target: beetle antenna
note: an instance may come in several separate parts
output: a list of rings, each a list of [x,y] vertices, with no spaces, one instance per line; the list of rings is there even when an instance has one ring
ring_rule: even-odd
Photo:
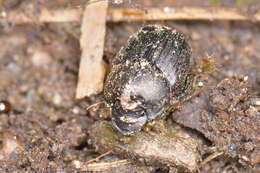
[[[86,111],[88,111],[94,107],[100,105],[101,104],[105,104],[105,102],[103,101],[99,102],[98,102],[91,105],[87,107]]]

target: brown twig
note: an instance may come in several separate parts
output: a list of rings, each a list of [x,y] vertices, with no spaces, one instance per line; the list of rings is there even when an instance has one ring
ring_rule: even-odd
[[[108,14],[108,21],[112,22],[129,21],[133,21],[154,20],[250,20],[254,19],[259,21],[260,19],[260,13],[257,13],[250,18],[247,15],[243,14],[236,9],[234,8],[203,8],[195,7],[173,8],[167,8],[169,7],[162,9],[154,8],[146,10],[148,11],[143,12],[139,12],[135,10],[131,9],[109,9]]]
[[[216,158],[222,155],[223,154],[225,153],[223,152],[218,152],[214,153],[207,157],[201,164],[201,166],[203,166],[207,163]]]
[[[112,153],[111,149],[110,151],[106,152],[107,153],[102,154],[99,156],[93,159],[87,161],[88,164],[92,162],[97,161],[101,158]]]
[[[119,161],[108,162],[104,162],[94,163],[88,164],[84,162],[85,163],[78,161],[74,161],[74,164],[76,168],[81,170],[82,171],[103,171],[111,169],[122,165],[126,165],[132,163],[128,160],[117,160]]]
[[[103,101],[99,102],[98,102],[91,105],[86,108],[86,111],[88,111],[94,107],[95,107],[101,104],[105,104],[105,102]]]
[[[173,8],[167,8],[162,9],[154,8],[148,9],[145,11],[140,11],[135,9],[131,9],[113,8],[108,9],[107,18],[106,17],[107,22],[133,21],[159,20],[221,20],[247,20],[260,21],[260,12],[250,15],[245,14],[241,13],[238,9],[232,8],[203,8],[195,7]],[[29,23],[33,23],[37,21],[41,23],[44,22],[79,22],[83,13],[82,9],[69,9],[51,10],[43,8],[38,16],[30,15],[26,14],[21,11],[12,11],[8,12],[2,11],[0,14],[0,19],[2,19],[9,23],[16,24]]]
[[[108,162],[104,162],[96,163],[88,164],[86,168],[86,171],[93,171],[106,170],[117,167],[123,165],[129,164],[132,163],[128,160],[118,160],[120,161]]]

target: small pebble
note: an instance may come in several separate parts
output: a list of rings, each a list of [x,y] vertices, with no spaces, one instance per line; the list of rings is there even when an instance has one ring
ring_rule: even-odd
[[[62,101],[62,98],[60,94],[56,93],[55,94],[53,98],[53,103],[56,105],[60,105]]]
[[[75,114],[79,114],[79,108],[78,107],[74,107],[72,110],[73,113]]]
[[[248,76],[244,76],[243,80],[246,81],[248,80]]]
[[[19,155],[10,155],[12,154],[16,154],[14,153],[18,154],[17,151],[17,149],[22,149],[22,143],[16,139],[16,136],[13,136],[11,133],[7,132],[3,132],[3,145],[1,150],[0,151],[0,160],[5,159],[9,160],[10,159],[14,159],[15,157],[19,157]]]
[[[10,102],[6,101],[7,100],[3,100],[1,101],[0,102],[0,113],[7,113],[11,110],[11,106]]]
[[[198,86],[202,87],[204,85],[203,82],[200,82],[199,81]]]
[[[77,160],[74,160],[73,162],[74,166],[78,169],[82,167],[81,162]]]
[[[35,51],[32,56],[32,61],[34,65],[39,67],[41,66],[48,65],[51,61],[51,57],[47,52],[41,51]]]
[[[170,12],[172,9],[169,7],[167,6],[163,8],[163,11],[166,13]]]
[[[1,15],[3,18],[7,16],[6,12],[4,10],[3,12],[2,10]]]

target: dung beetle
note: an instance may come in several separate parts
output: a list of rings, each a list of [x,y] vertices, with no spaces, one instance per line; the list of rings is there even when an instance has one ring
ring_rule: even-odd
[[[110,110],[113,124],[119,131],[125,135],[128,135],[140,130],[146,123],[162,117],[167,113],[171,105],[173,99],[178,99],[184,96],[187,89],[190,85],[191,75],[191,64],[190,66],[191,49],[185,39],[183,34],[166,26],[154,25],[148,25],[143,27],[136,33],[129,38],[126,45],[122,47],[112,62],[112,66],[111,71],[108,75],[104,87],[104,98],[106,103]]]

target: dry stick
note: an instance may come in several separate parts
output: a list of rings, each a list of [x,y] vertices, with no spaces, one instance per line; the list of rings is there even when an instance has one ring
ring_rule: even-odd
[[[110,151],[107,152],[102,154],[99,156],[93,159],[87,161],[88,164],[92,162],[97,161],[101,158],[112,153],[111,149]]]
[[[223,154],[225,153],[222,151],[221,152],[217,152],[212,154],[209,156],[202,162],[200,166],[202,167],[203,166],[207,163],[216,158],[222,155]]]
[[[76,168],[82,171],[98,171],[98,172],[107,170],[120,166],[128,164],[132,163],[128,160],[121,160],[109,162],[90,163],[85,162],[81,162],[77,160],[74,160],[73,163]]]
[[[108,12],[108,21],[114,22],[127,21],[132,21],[155,20],[252,20],[252,19],[245,15],[241,13],[236,9],[232,8],[203,8],[189,7],[185,7],[183,8],[168,8],[160,9],[156,8],[148,9],[145,13],[143,12],[130,9],[129,10],[125,9],[110,9]],[[256,14],[252,16],[254,20],[260,20],[260,13],[256,13]]]
[[[162,9],[154,8],[148,9],[144,12],[145,11],[139,11],[135,9],[130,9],[114,8],[108,9],[107,18],[105,19],[109,22],[132,21],[160,20],[249,20],[260,21],[260,12],[258,12],[249,16],[241,13],[238,9],[232,8],[210,8],[188,7],[182,8],[166,8]],[[25,13],[20,11],[16,11],[4,12],[0,13],[0,18],[9,23],[17,24],[28,23],[34,23],[35,21],[42,22],[79,22],[82,14],[82,10],[78,9],[64,9],[56,10],[42,9],[40,14],[37,16],[25,14]]]
[[[95,107],[101,104],[105,104],[105,102],[103,101],[99,102],[98,102],[91,105],[87,107],[86,111],[88,111],[94,107]]]
[[[100,93],[103,89],[103,84],[105,73],[105,65],[103,61],[103,51],[105,35],[107,9],[108,5],[108,1],[99,1],[101,2],[92,3],[86,6],[86,8],[84,12],[83,17],[81,28],[81,32],[82,34],[80,40],[80,44],[82,52],[81,56],[81,60],[80,64],[78,81],[76,93],[76,99],[80,99],[91,95]]]
[[[85,165],[82,170],[83,171],[103,171],[113,168],[123,165],[124,165],[132,163],[128,160],[117,160],[119,161],[107,162],[93,163]]]

